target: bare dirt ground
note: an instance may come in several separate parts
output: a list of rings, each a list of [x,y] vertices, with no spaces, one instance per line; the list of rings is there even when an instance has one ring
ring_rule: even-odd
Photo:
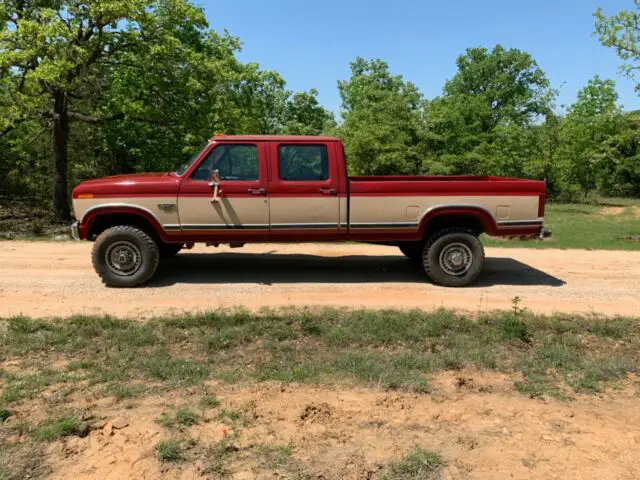
[[[85,438],[69,437],[51,443],[47,449],[51,479],[158,479],[224,478],[245,479],[287,478],[336,480],[343,479],[375,479],[383,469],[417,447],[440,453],[444,461],[442,479],[638,479],[640,475],[637,453],[640,448],[640,403],[637,395],[627,389],[598,397],[583,397],[573,402],[533,400],[513,392],[512,381],[506,375],[471,371],[443,372],[433,380],[431,394],[423,395],[362,389],[343,389],[267,383],[256,385],[209,385],[221,402],[220,406],[204,413],[204,422],[182,430],[179,434],[196,440],[194,449],[204,449],[190,461],[163,463],[159,461],[154,447],[159,441],[177,436],[156,422],[161,413],[169,408],[197,405],[198,395],[185,391],[120,402],[85,392],[74,396],[75,407],[91,413],[92,429]],[[22,417],[32,419],[45,413],[42,400],[16,411],[15,423]],[[216,455],[206,453],[206,447],[220,443],[230,431],[235,431],[231,449]],[[288,446],[291,455],[279,462],[260,453],[278,446]],[[240,411],[243,419],[235,423],[219,418],[220,409]]]
[[[316,386],[270,382],[229,384],[207,380],[205,389],[218,398],[220,406],[201,407],[202,387],[162,390],[147,395],[118,400],[98,386],[57,384],[49,386],[41,395],[10,405],[11,415],[0,425],[5,431],[19,432],[21,422],[37,423],[70,408],[90,424],[90,432],[81,438],[75,435],[43,443],[46,478],[113,479],[129,478],[152,479],[230,478],[239,479],[374,479],[390,465],[418,447],[440,454],[445,463],[440,476],[444,479],[633,479],[640,478],[640,391],[634,375],[596,395],[571,394],[568,400],[528,398],[513,388],[520,374],[466,369],[433,374],[427,394],[392,392],[373,387]],[[640,252],[566,250],[488,249],[485,273],[475,287],[449,290],[426,282],[420,270],[391,247],[360,245],[256,245],[240,250],[196,248],[162,264],[155,279],[145,288],[126,290],[105,288],[91,268],[89,243],[57,242],[0,242],[0,316],[23,314],[39,317],[77,313],[115,315],[141,319],[155,315],[229,307],[342,306],[352,308],[454,308],[474,311],[510,308],[513,297],[520,296],[523,306],[543,313],[552,311],[640,315]],[[184,407],[199,412],[200,422],[192,426],[164,427],[157,422],[162,413]],[[187,444],[184,461],[162,463],[155,448],[158,442],[170,439]],[[29,433],[12,433],[8,441],[29,444]],[[0,367],[11,374],[11,358]]]
[[[461,289],[442,288],[427,282],[419,268],[403,257],[396,247],[350,244],[274,244],[250,245],[240,249],[196,247],[162,263],[154,279],[142,288],[125,290],[104,287],[92,268],[90,258],[91,244],[70,242],[0,242],[0,316],[23,314],[40,317],[78,313],[91,314],[111,314],[143,319],[154,315],[240,306],[248,308],[298,306],[332,306],[356,308],[453,308],[476,311],[510,308],[514,297],[519,296],[523,306],[539,312],[594,312],[630,315],[640,315],[640,252],[616,251],[506,249],[488,247],[484,274],[476,285]]]

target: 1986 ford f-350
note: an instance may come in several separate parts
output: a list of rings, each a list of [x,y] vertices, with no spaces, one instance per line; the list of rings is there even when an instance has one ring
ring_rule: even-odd
[[[248,242],[367,242],[398,246],[407,257],[418,262],[432,281],[444,286],[465,286],[474,281],[483,269],[484,251],[478,236],[482,233],[497,236],[526,235],[544,237],[551,233],[544,227],[545,183],[540,181],[481,176],[406,176],[348,177],[344,149],[340,140],[332,137],[276,136],[235,136],[215,135],[201,152],[177,172],[121,175],[86,181],[73,189],[73,206],[77,222],[71,227],[74,238],[95,241],[92,253],[93,266],[106,285],[117,287],[133,287],[148,281],[154,274],[162,257],[170,257],[198,242],[239,246]]]

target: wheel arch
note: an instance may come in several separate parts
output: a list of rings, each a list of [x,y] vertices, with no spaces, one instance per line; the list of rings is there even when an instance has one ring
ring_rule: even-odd
[[[419,233],[422,238],[442,229],[458,227],[470,230],[478,234],[483,233],[494,235],[497,231],[497,226],[495,220],[488,210],[481,206],[463,205],[442,205],[428,210],[422,218],[419,227]]]
[[[92,208],[85,213],[79,225],[80,239],[94,240],[98,235],[108,228],[118,225],[129,225],[139,228],[148,234],[156,241],[170,242],[170,240],[155,215],[146,209],[137,206],[119,205],[107,205]]]

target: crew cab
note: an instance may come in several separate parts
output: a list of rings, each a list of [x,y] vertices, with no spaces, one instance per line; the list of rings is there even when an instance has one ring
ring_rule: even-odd
[[[397,246],[406,256],[420,264],[429,278],[435,283],[446,286],[465,286],[474,281],[483,269],[484,249],[478,237],[482,233],[495,236],[546,236],[551,233],[544,228],[545,184],[539,181],[483,176],[348,176],[344,148],[339,138],[300,136],[235,136],[215,135],[195,157],[176,172],[120,175],[81,182],[73,191],[73,207],[77,222],[71,227],[75,239],[94,241],[92,259],[95,270],[106,285],[114,287],[133,287],[148,281],[154,274],[161,258],[170,257],[198,242],[239,246],[249,242],[366,242]]]

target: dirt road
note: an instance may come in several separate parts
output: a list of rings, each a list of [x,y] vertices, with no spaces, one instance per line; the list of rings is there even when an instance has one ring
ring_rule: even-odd
[[[426,282],[421,271],[392,247],[350,244],[278,244],[254,245],[239,249],[197,247],[163,263],[153,281],[142,288],[125,290],[104,287],[92,269],[90,258],[91,243],[77,242],[0,242],[0,316],[22,314],[43,317],[76,313],[93,314],[105,313],[136,318],[145,318],[153,315],[239,306],[253,309],[296,305],[386,308],[392,307],[429,309],[443,307],[476,311],[510,308],[514,296],[522,298],[521,306],[540,312],[596,312],[627,315],[640,314],[640,252],[568,250],[488,249],[484,275],[475,286],[461,289],[442,288]]]

